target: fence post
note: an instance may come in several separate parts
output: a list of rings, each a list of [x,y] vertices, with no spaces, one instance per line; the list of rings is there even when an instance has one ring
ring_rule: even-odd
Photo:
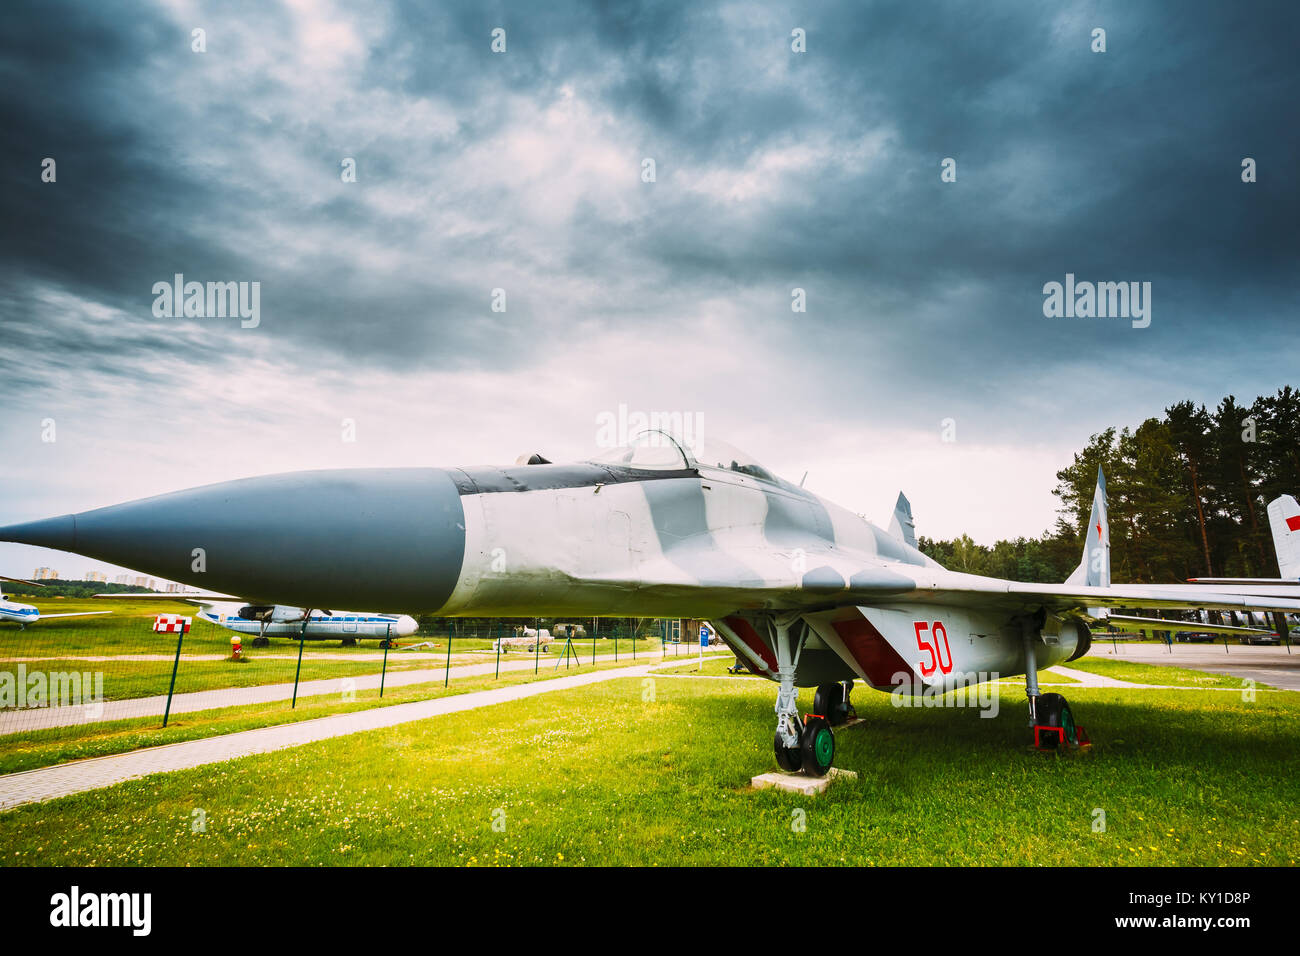
[[[302,627],[300,631],[300,644],[295,675],[293,698],[291,705],[291,709],[296,709],[296,698],[298,689],[303,648],[308,620],[304,619]]]
[[[383,698],[386,675],[386,663],[389,649],[391,642],[391,623],[386,626],[386,638],[384,644],[384,649],[383,666],[381,672],[380,698]]]
[[[184,626],[182,625],[178,638],[168,695],[164,716],[163,727],[167,726],[179,661],[180,654],[184,635]]]
[[[444,688],[448,686],[449,682],[450,662],[452,642],[452,634],[449,627],[447,642],[447,649],[445,666],[444,671]]]
[[[497,630],[496,651],[496,668],[494,676],[494,680],[499,679],[499,670],[501,650],[501,624],[498,620]]]
[[[535,655],[535,674],[538,673],[541,640],[540,637],[540,620],[535,618],[535,637],[534,641]]]
[[[593,659],[591,660],[594,666],[596,663],[596,644],[598,633],[598,618],[593,617],[592,642]]]

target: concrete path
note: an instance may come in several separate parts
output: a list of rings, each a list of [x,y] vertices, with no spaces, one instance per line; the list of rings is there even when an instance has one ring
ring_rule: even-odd
[[[1126,688],[1131,689],[1135,687],[1149,685],[1139,685],[1134,683],[1096,674],[1059,665],[1055,665],[1051,670],[1063,676],[1074,679],[1079,685],[1087,687],[1114,688]]]
[[[68,726],[78,726],[128,718],[155,717],[161,719],[166,705],[166,694],[70,706],[0,710],[0,735]],[[294,684],[292,682],[174,694],[170,711],[173,715],[240,705],[264,704],[293,698]],[[299,682],[298,698],[336,694],[380,687],[380,673]],[[445,668],[394,671],[384,681],[385,689],[444,680]],[[540,673],[555,673],[557,654],[541,655],[539,666],[530,654],[525,660],[518,657],[502,658],[500,669],[502,673],[528,671],[538,665]],[[451,679],[490,675],[496,672],[496,661],[450,667]],[[632,662],[661,663],[661,656],[640,654],[637,662],[620,653],[619,660]],[[614,654],[597,655],[597,663],[614,662]],[[590,657],[581,660],[582,664],[591,665]]]
[[[96,789],[156,773],[175,771],[298,746],[316,741],[368,731],[610,680],[644,675],[667,662],[656,660],[635,666],[583,673],[534,683],[497,688],[426,701],[378,707],[358,712],[331,716],[78,761],[0,776],[0,810]]]

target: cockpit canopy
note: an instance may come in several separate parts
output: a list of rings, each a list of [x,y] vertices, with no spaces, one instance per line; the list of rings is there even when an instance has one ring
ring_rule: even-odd
[[[632,468],[656,470],[683,470],[700,468],[727,470],[776,484],[783,482],[751,456],[728,443],[711,437],[684,442],[661,430],[649,429],[639,433],[626,444],[609,450],[592,459],[598,463]]]

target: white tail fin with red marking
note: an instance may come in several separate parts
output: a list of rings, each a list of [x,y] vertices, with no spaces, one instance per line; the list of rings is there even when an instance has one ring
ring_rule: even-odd
[[[1289,495],[1282,495],[1270,503],[1267,510],[1279,567],[1280,577],[1289,580],[1300,580],[1300,507],[1294,497]]]
[[[1109,536],[1105,481],[1104,474],[1099,466],[1090,519],[1086,530],[1084,550],[1081,563],[1064,583],[1090,586],[1109,587],[1111,583],[1110,566],[1110,540]]]

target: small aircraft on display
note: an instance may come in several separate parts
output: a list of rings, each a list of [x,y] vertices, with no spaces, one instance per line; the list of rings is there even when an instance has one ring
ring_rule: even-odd
[[[497,638],[493,643],[493,650],[500,649],[503,653],[511,648],[520,648],[531,652],[539,647],[543,651],[549,652],[549,648],[554,639],[550,631],[546,627],[540,629],[516,625],[514,631],[513,636]]]
[[[1104,476],[1099,473],[1081,563],[1064,584],[1022,583],[947,570],[918,550],[910,506],[901,494],[888,532],[778,476],[729,444],[708,440],[685,443],[662,431],[651,430],[591,461],[552,463],[535,454],[524,464],[499,467],[357,469],[306,471],[225,482],[75,514],[0,528],[0,540],[69,551],[189,584],[219,588],[265,606],[284,599],[302,607],[377,606],[449,616],[543,617],[562,620],[601,616],[707,619],[750,669],[778,684],[774,752],[783,769],[825,774],[836,752],[832,727],[852,714],[849,693],[855,680],[887,692],[935,693],[1024,673],[1033,736],[1066,748],[1081,740],[1066,698],[1039,690],[1038,668],[1075,660],[1089,651],[1093,627],[1107,624],[1110,607],[1300,612],[1300,594],[1282,584],[1112,585]],[[800,715],[797,704],[799,687],[817,687],[813,714]],[[191,570],[192,549],[206,552],[206,571]]]
[[[112,613],[107,611],[95,612],[44,613],[34,606],[13,601],[5,596],[0,587],[0,622],[20,624],[20,630],[37,621],[50,619],[101,615]],[[35,587],[45,587],[40,583],[0,576],[0,580]]]
[[[198,605],[203,609],[197,615],[200,619],[237,633],[254,637],[252,646],[267,646],[270,637],[312,640],[338,639],[347,644],[359,639],[377,639],[382,642],[412,635],[418,630],[418,623],[411,616],[370,612],[336,611],[280,605],[254,605],[231,596],[191,592],[159,592],[151,593],[98,594],[96,598],[115,600],[178,600]]]

